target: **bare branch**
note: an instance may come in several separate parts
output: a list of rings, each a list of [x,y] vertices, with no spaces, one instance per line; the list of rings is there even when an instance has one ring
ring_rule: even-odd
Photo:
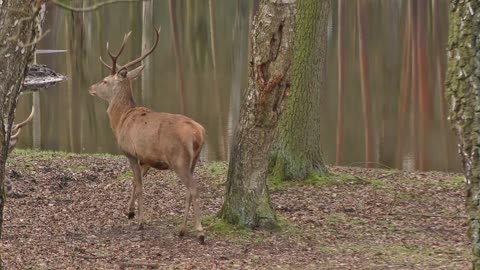
[[[50,31],[50,29],[49,29],[46,31],[37,38],[35,38],[35,40],[26,44],[24,44],[20,42],[19,41],[19,46],[23,48],[31,46],[36,44],[44,38]]]
[[[64,9],[76,12],[83,12],[92,11],[97,9],[105,5],[123,2],[136,2],[149,1],[147,0],[109,0],[99,3],[93,5],[88,7],[80,8],[73,7],[58,1],[59,0],[50,0],[51,2],[60,7]]]

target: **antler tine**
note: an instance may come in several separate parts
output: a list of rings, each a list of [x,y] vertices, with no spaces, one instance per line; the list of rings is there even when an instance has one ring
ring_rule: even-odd
[[[109,69],[111,70],[113,68],[105,62],[101,56],[100,55],[99,59],[101,63]]]
[[[15,124],[12,129],[12,132],[17,130],[18,129],[19,129],[25,125],[33,119],[34,111],[34,106],[32,106],[32,110],[31,113],[27,119],[22,122],[18,124]]]
[[[120,67],[119,69],[128,68],[140,62],[144,59],[154,51],[158,43],[159,38],[161,29],[161,27],[159,27],[158,30],[155,28],[156,39],[154,44],[150,50],[146,53],[140,57]]]
[[[21,129],[22,128],[18,128],[17,132],[13,135],[11,135],[10,140],[15,139],[19,136]]]
[[[127,41],[128,41],[128,39],[130,36],[132,32],[131,30],[129,33],[128,31],[128,33],[124,35],[124,39],[123,40],[122,45],[117,54],[117,57],[122,53]]]
[[[121,46],[116,55],[114,55],[110,52],[109,48],[109,44],[107,41],[107,52],[110,57],[112,60],[112,66],[110,66],[106,65],[111,69],[111,73],[112,75],[116,73],[117,69],[119,67],[116,62],[118,58],[123,51],[130,35],[131,35],[132,31],[131,31],[124,35],[124,38]],[[105,64],[103,61],[102,59],[102,63]]]

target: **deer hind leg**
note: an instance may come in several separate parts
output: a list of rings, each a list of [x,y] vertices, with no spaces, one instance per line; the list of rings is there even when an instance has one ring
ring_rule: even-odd
[[[191,203],[193,205],[194,213],[194,225],[197,232],[197,236],[201,244],[204,244],[205,237],[203,229],[201,224],[200,217],[200,208],[198,202],[198,191],[197,184],[193,178],[193,174],[190,171],[188,167],[188,169],[182,170],[175,170],[177,174],[181,180],[185,185],[187,190],[186,199],[184,220],[179,233],[180,235],[184,235],[186,231],[188,215]]]
[[[180,229],[179,234],[180,236],[184,236],[187,230],[187,224],[188,214],[190,209],[191,201],[191,196],[189,191],[187,189],[186,196],[185,210],[183,222]]]
[[[197,236],[201,244],[204,244],[205,238],[205,236],[203,228],[200,220],[201,216],[198,198],[199,197],[197,184],[194,178],[193,179],[193,174],[190,174],[191,186],[190,184],[189,191],[190,195],[192,199],[192,203],[194,211],[194,220],[195,228],[197,232]]]
[[[129,158],[130,166],[133,172],[133,185],[134,185],[132,193],[135,196],[131,196],[135,198],[136,198],[137,202],[138,211],[139,225],[139,229],[143,229],[144,227],[145,222],[143,208],[143,190],[142,175],[142,171],[141,167],[138,163],[138,161],[134,158]],[[131,208],[132,204],[130,204]],[[135,200],[134,198],[133,201]]]

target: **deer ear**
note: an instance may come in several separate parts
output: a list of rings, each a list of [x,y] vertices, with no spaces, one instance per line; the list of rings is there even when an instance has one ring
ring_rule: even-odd
[[[141,75],[141,73],[145,66],[144,65],[140,65],[140,66],[129,72],[127,75],[130,80],[133,80],[137,78]]]
[[[127,78],[128,72],[127,68],[123,68],[121,69],[117,72],[117,74],[121,79],[123,79]]]

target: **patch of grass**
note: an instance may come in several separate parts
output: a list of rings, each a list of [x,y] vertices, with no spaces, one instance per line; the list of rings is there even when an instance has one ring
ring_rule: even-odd
[[[277,233],[283,236],[301,235],[302,230],[296,226],[287,219],[281,216],[277,215],[277,225],[273,231],[267,231],[269,233],[265,233],[266,231],[255,231],[240,225],[235,225],[229,224],[225,222],[220,218],[216,215],[210,215],[202,218],[202,223],[205,227],[209,234],[211,234],[217,237],[239,240],[247,240],[251,241],[253,238],[256,243],[262,243],[266,240],[265,236],[271,233]]]
[[[232,225],[225,222],[222,219],[215,215],[210,215],[202,218],[202,223],[205,227],[208,232],[214,235],[229,238],[242,239],[246,239],[253,235],[252,231],[242,226],[236,225]]]
[[[294,235],[294,234],[298,235],[302,233],[303,232],[302,229],[296,226],[286,218],[277,214],[277,226],[278,226],[276,230],[284,235]]]
[[[344,224],[348,222],[348,217],[343,213],[338,213],[334,212],[336,213],[330,213],[326,218],[326,222],[332,225],[339,224]]]
[[[205,167],[205,171],[209,176],[210,177],[215,178],[226,177],[228,166],[226,162],[216,161],[212,161],[214,162],[209,162]]]
[[[11,153],[10,157],[20,157],[27,160],[40,159],[47,160],[65,158],[66,158],[76,154],[74,154],[69,153],[60,151],[47,151],[41,150],[43,151],[28,149],[16,149]]]
[[[459,176],[448,179],[447,181],[440,182],[439,184],[443,187],[457,189],[463,188],[465,185],[465,177],[463,176]]]
[[[133,172],[130,170],[126,171],[126,172],[122,174],[117,177],[117,180],[122,182],[131,180],[132,178],[133,180]]]
[[[346,183],[351,184],[367,184],[372,185],[375,187],[379,187],[385,185],[384,181],[376,179],[364,179],[356,176],[345,174],[331,174],[326,176],[322,175],[312,175],[308,178],[304,180],[292,181],[283,181],[279,178],[272,176],[268,176],[268,186],[271,191],[276,191],[284,189],[289,187],[293,185],[304,185],[325,186],[342,184]]]

